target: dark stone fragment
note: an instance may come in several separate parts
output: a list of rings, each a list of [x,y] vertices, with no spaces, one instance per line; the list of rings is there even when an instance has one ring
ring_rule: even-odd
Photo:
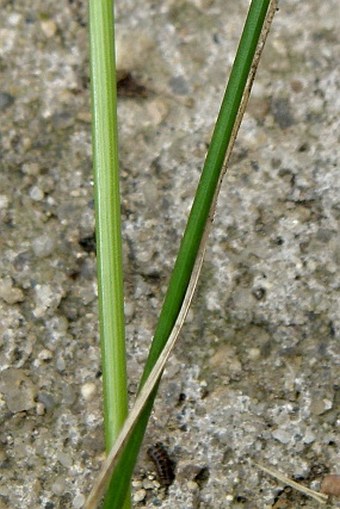
[[[93,234],[80,239],[79,242],[80,246],[83,248],[85,252],[89,253],[97,251],[96,250],[96,242],[95,235],[93,232]]]
[[[189,93],[189,89],[186,81],[184,77],[182,76],[177,76],[170,79],[169,84],[174,94],[179,95],[186,95]]]
[[[137,81],[130,72],[126,72],[122,71],[120,76],[118,76],[117,83],[117,94],[119,97],[136,98],[145,98],[149,95],[147,90],[145,86]]]
[[[206,467],[202,467],[194,478],[194,479],[201,488],[205,483],[206,483],[209,478],[210,475],[209,468],[205,466]]]
[[[265,297],[266,291],[264,288],[257,288],[253,289],[252,293],[257,300],[261,300]]]
[[[0,92],[0,111],[4,111],[5,110],[13,104],[15,99],[11,94],[4,92]]]
[[[54,408],[56,404],[56,403],[53,396],[49,393],[44,391],[42,391],[37,395],[39,396],[37,398],[39,402],[43,404],[46,409],[46,410],[50,410]]]
[[[275,121],[279,126],[280,128],[285,129],[291,126],[295,123],[294,117],[293,117],[288,99],[284,98],[280,98],[278,99],[274,99],[271,104],[271,112],[273,116]]]

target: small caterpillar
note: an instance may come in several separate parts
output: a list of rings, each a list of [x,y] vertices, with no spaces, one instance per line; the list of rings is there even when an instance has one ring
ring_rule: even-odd
[[[171,485],[175,478],[174,467],[174,462],[170,458],[165,448],[162,443],[158,442],[156,444],[147,449],[147,454],[155,464],[160,483],[164,486],[167,487]]]

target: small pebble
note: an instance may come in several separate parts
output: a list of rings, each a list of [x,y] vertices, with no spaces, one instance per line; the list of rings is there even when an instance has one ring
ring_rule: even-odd
[[[9,205],[9,199],[7,195],[1,194],[0,197],[0,209],[7,209]]]
[[[169,109],[166,103],[163,101],[157,98],[150,102],[147,106],[147,110],[150,116],[153,123],[153,125],[159,125],[166,117],[168,115]]]
[[[56,369],[59,371],[64,371],[66,367],[66,363],[63,357],[58,357],[56,361]]]
[[[316,398],[312,400],[310,407],[311,413],[315,415],[321,415],[323,414],[332,408],[333,404],[333,402],[332,401],[327,399]]]
[[[88,401],[91,400],[96,391],[96,385],[93,383],[85,383],[81,388],[81,394],[84,399]]]
[[[40,172],[40,167],[37,163],[33,162],[29,162],[31,163],[24,163],[22,166],[22,172],[27,175],[33,176],[37,176]]]
[[[281,429],[276,429],[278,430],[274,430],[272,433],[273,438],[284,444],[288,444],[289,443],[291,439],[291,435],[290,433],[286,431]]]
[[[44,192],[37,186],[32,186],[32,187],[29,192],[29,194],[32,200],[35,201],[42,201],[44,197]]]
[[[321,484],[321,492],[327,495],[338,497],[340,497],[340,475],[334,474],[330,474],[332,475],[326,475],[323,480]]]
[[[73,499],[72,506],[75,509],[79,509],[83,507],[85,503],[86,500],[84,495],[80,494],[81,495],[78,495]]]
[[[0,92],[0,111],[4,111],[5,110],[10,106],[12,105],[14,101],[14,97],[9,94],[5,92]]]
[[[135,313],[135,306],[134,302],[130,301],[129,302],[125,302],[124,306],[125,316],[127,321],[133,318],[133,317]]]
[[[177,95],[186,95],[190,92],[189,91],[188,85],[186,79],[182,76],[175,76],[177,77],[172,77],[169,82],[169,85],[173,93]]]
[[[291,79],[290,85],[292,90],[297,93],[301,92],[303,90],[304,86],[303,82],[298,79],[293,79],[292,81]]]
[[[36,318],[40,318],[44,316],[48,310],[53,310],[57,308],[60,303],[63,294],[61,290],[56,288],[56,285],[42,284],[44,285],[37,284],[34,289],[35,293],[34,298],[36,306],[33,313]]]
[[[136,489],[136,490],[142,488],[143,485],[141,481],[139,480],[133,480],[131,484],[132,484],[132,487]]]
[[[143,487],[147,490],[151,490],[155,488],[155,481],[152,481],[148,479],[145,479],[143,482]]]
[[[144,500],[146,496],[146,491],[144,489],[140,489],[135,493],[133,497],[133,501],[136,503],[140,502]]]
[[[91,113],[87,111],[82,111],[77,114],[77,119],[85,123],[91,123]]]
[[[158,191],[156,186],[151,180],[147,180],[143,186],[142,187],[142,191],[144,196],[144,200],[146,204],[150,207],[152,207],[157,204],[159,199],[158,196]]]
[[[22,18],[22,15],[14,12],[8,15],[7,20],[9,24],[10,25],[14,27],[18,25],[20,22]]]
[[[8,304],[13,304],[24,301],[24,294],[22,290],[13,286],[12,278],[8,276],[0,280],[0,297]]]
[[[37,397],[38,401],[38,402],[42,404],[46,410],[50,410],[55,407],[56,403],[54,397],[49,393],[45,391],[40,391]]]
[[[73,463],[72,458],[70,455],[65,453],[61,451],[57,452],[57,458],[58,460],[64,467],[69,468],[71,467]]]
[[[272,100],[271,107],[271,112],[274,118],[274,119],[281,129],[285,129],[293,125],[295,121],[292,113],[288,99],[279,97],[281,98]]]
[[[248,352],[248,355],[249,359],[254,361],[255,360],[259,359],[261,354],[261,350],[258,348],[250,348]]]
[[[53,355],[53,354],[50,350],[46,349],[44,349],[39,352],[38,357],[40,360],[44,360],[44,361],[52,359]]]
[[[191,480],[187,482],[187,488],[191,491],[195,491],[199,488],[198,484],[194,481]]]
[[[149,249],[144,249],[144,251],[140,251],[136,253],[136,257],[138,261],[139,262],[143,264],[149,262],[153,256],[153,250]]]
[[[44,20],[42,21],[41,21],[40,25],[43,32],[47,38],[50,38],[54,36],[57,30],[57,26],[55,22],[52,20]]]
[[[36,395],[36,388],[22,369],[9,368],[2,371],[0,377],[0,390],[3,394],[8,408],[11,413],[16,413],[28,410],[32,408],[35,408],[36,404],[34,400]]]
[[[46,234],[44,234],[34,239],[32,243],[32,247],[34,252],[37,257],[42,258],[49,256],[54,251],[55,247],[55,242],[53,237]]]
[[[315,434],[312,431],[308,430],[307,430],[303,438],[303,442],[307,444],[310,444],[314,442],[316,438]]]
[[[59,477],[52,485],[51,488],[54,494],[58,496],[59,496],[63,495],[66,489],[66,486],[65,481],[63,477]]]
[[[43,403],[39,402],[36,405],[36,414],[39,416],[41,416],[45,414],[45,407]]]

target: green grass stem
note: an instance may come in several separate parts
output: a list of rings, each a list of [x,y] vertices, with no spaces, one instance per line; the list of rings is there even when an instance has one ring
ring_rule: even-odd
[[[93,133],[92,131],[95,194],[98,291],[99,303],[99,324],[102,359],[105,439],[106,451],[110,450],[119,432],[126,417],[128,408],[126,368],[122,254],[118,157],[118,149],[114,34],[114,13],[112,0],[89,0],[91,71],[92,114]],[[120,503],[120,507],[130,508],[130,502],[128,498],[126,504]]]
[[[223,167],[224,160],[249,74],[260,35],[270,2],[270,0],[253,0],[250,6],[232,70],[215,127],[187,225],[171,277],[141,382],[141,386],[148,376],[167,340],[180,309],[187,287],[215,193]],[[156,394],[156,389],[149,400],[124,451],[111,479],[109,493],[106,497],[104,509],[120,509],[126,493]]]

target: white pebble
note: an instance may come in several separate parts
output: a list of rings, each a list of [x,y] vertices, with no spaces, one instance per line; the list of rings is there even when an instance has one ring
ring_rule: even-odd
[[[80,494],[81,495],[77,495],[73,500],[72,505],[74,509],[79,509],[84,506],[86,500],[84,495]]]
[[[190,481],[187,482],[187,488],[191,491],[196,491],[198,488],[198,484],[195,482],[190,480]]]
[[[81,391],[82,397],[86,400],[91,400],[96,391],[96,385],[93,383],[86,383],[81,387]]]
[[[34,298],[36,306],[33,312],[36,318],[40,318],[49,310],[55,310],[59,306],[61,299],[63,295],[62,291],[54,286],[50,285],[43,285],[37,284],[34,289]]]
[[[148,480],[150,479],[145,479],[142,484],[144,489],[149,490],[151,490],[155,488],[155,482],[153,481]]]
[[[46,37],[49,38],[54,36],[57,30],[57,26],[55,22],[52,20],[44,20],[40,22],[41,28]]]
[[[8,16],[7,20],[9,24],[9,25],[13,26],[17,26],[20,22],[22,18],[22,15],[18,13],[13,13],[9,15]]]
[[[9,203],[9,199],[6,195],[2,194],[0,196],[0,209],[4,209],[8,208]]]
[[[309,444],[313,443],[315,441],[316,437],[314,433],[310,430],[307,430],[303,438],[304,443]]]
[[[256,360],[260,357],[261,353],[260,349],[255,347],[254,348],[250,348],[248,352],[248,356],[250,360]]]
[[[140,489],[134,494],[133,499],[133,500],[135,503],[140,502],[144,500],[146,496],[146,491],[144,489]]]
[[[44,192],[37,186],[32,186],[32,187],[29,192],[29,194],[32,200],[35,201],[39,201],[43,200],[44,196]]]
[[[135,311],[135,306],[134,302],[130,301],[126,301],[124,305],[125,316],[127,320],[128,321],[132,319],[134,315]]]
[[[291,439],[291,435],[290,433],[286,431],[281,429],[276,429],[278,430],[274,430],[272,433],[273,438],[284,444],[288,444],[289,443]]]
[[[142,482],[139,480],[133,480],[131,484],[132,484],[132,487],[136,489],[140,489],[142,486]]]
[[[54,250],[55,246],[55,242],[52,236],[46,235],[41,235],[33,240],[32,245],[33,250],[36,256],[40,258],[46,257],[50,255]]]
[[[57,458],[58,460],[64,467],[69,468],[73,465],[72,457],[70,455],[65,453],[61,451],[60,450],[57,454]]]
[[[60,477],[53,483],[51,488],[54,494],[59,496],[63,495],[66,489],[66,486],[64,478]]]
[[[36,405],[36,414],[39,416],[41,416],[45,414],[45,405],[44,407],[43,403],[38,402]]]
[[[14,287],[12,279],[8,276],[0,280],[0,296],[7,304],[13,304],[24,301],[24,295],[21,289]]]
[[[46,349],[44,349],[39,352],[38,357],[41,360],[48,360],[52,359],[53,355],[53,354],[50,350]]]
[[[145,263],[149,262],[153,256],[154,252],[150,249],[144,249],[143,251],[137,252],[136,257],[139,262],[144,264]]]
[[[167,115],[169,110],[168,107],[165,102],[159,99],[156,99],[147,104],[147,110],[152,121],[153,125],[158,125],[165,119]]]

